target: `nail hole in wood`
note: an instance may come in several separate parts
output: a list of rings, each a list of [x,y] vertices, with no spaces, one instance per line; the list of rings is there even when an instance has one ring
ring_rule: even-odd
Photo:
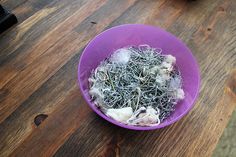
[[[226,10],[222,7],[219,7],[219,11],[225,12],[224,11]]]
[[[91,21],[92,24],[97,24],[97,22]]]
[[[45,114],[40,114],[38,115],[34,118],[34,122],[36,126],[38,126],[49,116]]]
[[[211,31],[212,29],[211,28],[207,28],[207,31]]]

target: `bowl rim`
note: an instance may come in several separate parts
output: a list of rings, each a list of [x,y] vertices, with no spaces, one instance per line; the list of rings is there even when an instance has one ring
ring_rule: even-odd
[[[126,129],[135,130],[142,130],[140,131],[149,130],[153,130],[163,128],[172,124],[178,121],[184,117],[194,106],[200,91],[200,72],[198,63],[196,59],[193,55],[192,52],[183,41],[174,35],[167,31],[159,27],[150,25],[142,24],[124,24],[116,26],[110,28],[103,31],[98,34],[92,39],[89,42],[86,46],[81,54],[79,61],[77,74],[78,78],[77,79],[80,90],[84,99],[91,109],[101,117],[107,121],[113,124]],[[119,122],[107,116],[97,109],[97,108],[94,103],[93,103],[89,100],[87,98],[83,89],[82,90],[82,85],[80,77],[81,61],[82,60],[84,55],[88,48],[92,45],[94,41],[105,33],[112,30],[122,27],[131,27],[133,26],[137,26],[148,27],[156,29],[160,31],[168,34],[168,35],[176,40],[185,47],[190,54],[191,57],[194,62],[194,67],[196,68],[197,74],[196,73],[197,79],[197,85],[196,92],[191,102],[188,102],[191,104],[190,107],[185,110],[177,117],[167,122],[163,123],[163,125],[159,124],[160,125],[146,126],[139,126],[127,125]]]

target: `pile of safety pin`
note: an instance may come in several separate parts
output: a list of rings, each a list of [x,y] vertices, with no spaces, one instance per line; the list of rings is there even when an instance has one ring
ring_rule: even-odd
[[[137,125],[144,126],[157,125],[165,119],[173,112],[178,101],[184,98],[184,93],[182,87],[182,81],[180,72],[175,65],[176,59],[171,55],[167,55],[161,54],[161,49],[156,49],[146,45],[141,45],[137,47],[133,46],[119,49],[114,52],[110,57],[101,62],[99,66],[93,71],[91,73],[89,80],[90,94],[94,103],[99,107],[104,114],[120,122],[130,125]]]

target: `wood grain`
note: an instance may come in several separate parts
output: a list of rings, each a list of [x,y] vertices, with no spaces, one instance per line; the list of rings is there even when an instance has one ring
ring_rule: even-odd
[[[55,0],[49,1],[21,0],[16,3],[10,0],[4,0],[2,3],[11,9],[19,16],[19,24],[0,35],[0,157],[11,156],[122,156],[192,156],[203,157],[211,155],[236,105],[236,2],[229,0],[207,0],[203,1],[183,0],[128,0],[124,1],[106,0]],[[108,28],[125,23],[142,23],[163,27],[183,40],[190,48],[198,60],[201,72],[201,88],[199,97],[193,110],[185,117],[176,123],[163,129],[152,131],[133,131],[119,128],[105,121],[92,112],[83,99],[77,85],[77,67],[80,54],[87,43],[98,33]],[[36,125],[33,120],[40,114],[46,115],[43,121]]]
[[[81,45],[78,44],[78,42],[84,42],[77,38],[79,34],[73,31],[69,31],[73,28],[73,26],[79,24],[85,17],[86,19],[86,14],[90,13],[92,9],[87,12],[85,10],[87,6],[81,9],[83,10],[78,10],[75,14],[67,19],[62,23],[63,27],[56,27],[51,33],[46,35],[46,37],[41,40],[38,45],[29,50],[30,55],[25,54],[25,56],[20,56],[20,61],[12,65],[20,65],[20,67],[16,66],[12,67],[12,71],[4,75],[6,77],[6,81],[3,81],[3,90],[7,90],[7,89],[12,87],[14,88],[11,93],[7,93],[10,95],[1,101],[4,105],[0,107],[1,110],[4,111],[4,108],[9,108],[4,113],[0,112],[0,122],[16,107],[22,103],[33,91],[38,88],[34,86],[39,86],[43,83],[40,79],[46,79],[56,71],[62,66],[61,62],[66,63],[67,59],[65,58],[70,58],[76,51]],[[29,80],[36,81],[31,78],[36,77],[38,83],[31,84],[25,80]],[[11,70],[6,71],[3,66],[3,71],[8,72]],[[94,10],[99,6],[96,4]],[[85,14],[84,16],[81,16],[81,12]],[[42,75],[38,75],[41,71]],[[56,57],[53,61],[50,60]],[[37,61],[33,62],[35,58]],[[66,48],[65,44],[68,43]],[[76,46],[70,46],[74,44]],[[10,66],[4,66],[8,68]],[[55,66],[53,68],[49,66]],[[88,2],[87,4],[92,5]],[[21,73],[18,75],[19,71]],[[29,88],[24,87],[28,86]],[[45,44],[50,43],[52,44]],[[62,36],[65,35],[65,37]]]

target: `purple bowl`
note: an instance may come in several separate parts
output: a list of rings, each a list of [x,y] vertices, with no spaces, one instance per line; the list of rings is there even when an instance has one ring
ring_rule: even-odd
[[[187,114],[194,105],[194,101],[196,100],[199,90],[200,81],[200,77],[198,65],[195,59],[190,50],[183,42],[173,35],[160,28],[146,25],[138,24],[125,24],[127,25],[122,25],[111,28],[101,33],[94,38],[87,46],[84,50],[81,56],[78,68],[78,82],[84,98],[91,108],[100,116],[106,120],[118,126],[129,129],[138,130],[151,130],[165,127],[177,121]],[[101,61],[108,57],[116,50],[120,48],[132,45],[136,45],[137,46],[142,44],[147,44],[155,48],[161,48],[164,55],[165,54],[170,54],[176,57],[176,63],[182,75],[183,81],[183,89],[185,93],[185,98],[176,105],[176,110],[165,120],[159,125],[146,127],[126,125],[116,121],[108,117],[101,112],[94,104],[91,100],[89,93],[88,81],[91,71],[97,67]]]

